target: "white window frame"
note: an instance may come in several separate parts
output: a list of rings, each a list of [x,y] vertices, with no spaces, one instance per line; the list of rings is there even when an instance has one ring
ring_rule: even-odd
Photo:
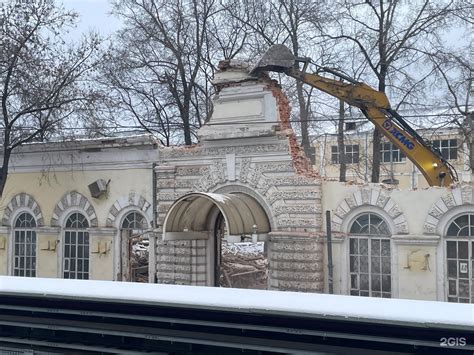
[[[78,271],[78,262],[80,258],[83,264],[85,260],[87,263],[87,271],[81,271],[82,276],[86,275],[87,277],[80,279],[90,279],[91,270],[90,269],[90,237],[88,229],[90,226],[90,222],[88,219],[86,214],[81,211],[73,211],[68,213],[66,218],[62,222],[63,227],[62,238],[63,243],[61,248],[62,254],[60,260],[61,265],[60,272],[61,278],[66,278],[65,275],[66,272],[71,272],[69,270],[71,259],[74,259],[75,263],[74,272],[76,277],[68,277],[68,279],[77,279]],[[69,220],[74,214],[82,215],[88,226],[84,228],[69,228],[65,226]],[[73,243],[66,243],[66,233],[76,233],[75,252],[75,257],[70,256],[66,259],[66,245],[70,245]],[[82,243],[82,247],[83,257],[79,258],[78,255],[79,247],[78,239],[79,235],[78,233],[84,233],[83,238],[87,237],[88,243],[87,254],[84,258],[85,252],[85,242]],[[81,269],[84,270],[84,265]],[[68,267],[66,269],[66,263]]]
[[[12,276],[30,277],[36,277],[38,265],[37,264],[37,254],[38,238],[36,230],[37,226],[36,220],[33,214],[29,211],[21,210],[16,215],[13,220],[12,227],[12,232],[11,273]],[[20,261],[22,256],[16,256],[16,251],[15,253],[17,242],[17,232],[25,234],[23,237],[26,238],[27,233],[31,233],[31,237],[34,239],[33,248],[34,249],[30,249],[30,255],[26,255],[27,246],[26,241],[24,241],[25,255],[22,257],[25,259],[23,268],[17,267],[15,265],[18,257]],[[17,227],[16,225],[20,217],[25,214],[30,216],[32,220],[34,225],[31,227]],[[34,258],[34,270],[31,268],[26,268],[26,257]],[[23,275],[15,275],[16,269],[23,269],[24,273]],[[33,275],[26,275],[26,271],[33,272]]]
[[[120,230],[130,230],[134,231],[132,233],[138,232],[141,233],[148,229],[148,222],[146,218],[142,212],[137,210],[129,210],[131,211],[126,212],[121,220],[120,226]],[[143,224],[141,228],[124,228],[124,226],[123,226],[129,215],[131,215],[132,214],[141,216],[142,220],[142,224]]]
[[[362,205],[364,206],[359,206],[352,209],[346,214],[341,224],[341,231],[343,231],[347,236],[353,221],[360,215],[364,213],[373,213],[379,215],[387,224],[391,235],[390,239],[391,257],[391,265],[397,265],[398,261],[398,249],[394,246],[397,246],[393,238],[396,234],[396,228],[392,217],[384,209],[374,205]],[[349,256],[349,238],[345,238],[343,249],[342,247],[341,251],[346,256],[341,259],[340,270],[341,287],[340,292],[341,294],[350,295]],[[395,267],[391,270],[392,274],[392,282],[391,286],[392,290],[392,298],[399,298],[399,287],[398,283],[399,275],[398,269]]]
[[[466,303],[474,303],[474,293],[473,289],[474,279],[474,273],[473,269],[474,263],[474,233],[470,232],[474,227],[474,212],[467,212],[459,214],[448,222],[445,229],[443,245],[444,253],[443,257],[444,269],[443,279],[445,287],[444,288],[444,300],[450,303],[449,299],[452,298],[457,298],[459,304],[459,298],[464,299],[464,297],[454,296],[455,297],[450,297],[449,290],[449,281],[456,281],[456,290],[459,291],[459,276],[450,280],[448,274],[449,264],[448,266],[449,261],[457,261],[456,265],[458,275],[461,263],[459,258],[457,253],[456,258],[449,258],[448,251],[448,242],[456,242],[456,246],[457,248],[460,242],[466,242],[468,247],[467,253],[467,265],[468,271],[467,280],[468,282],[469,302]],[[468,216],[468,236],[448,236],[448,231],[451,225],[456,222],[456,220],[463,216]]]
[[[402,163],[406,162],[406,156],[400,148],[399,148],[391,142],[382,142],[381,145],[381,162],[384,163],[390,163],[390,159],[386,161],[384,158],[384,153],[389,153],[392,157],[394,152],[396,152],[397,158],[393,159],[393,163]],[[385,149],[385,145],[389,144],[389,149]]]
[[[392,232],[386,219],[378,213],[363,211],[365,212],[358,213],[352,220],[348,227],[348,244],[349,246],[347,256],[348,254],[348,294],[351,295],[352,287],[352,274],[356,274],[357,276],[359,287],[359,293],[364,292],[360,290],[360,271],[354,272],[351,271],[351,256],[357,257],[359,261],[359,268],[360,266],[360,253],[353,255],[350,250],[351,240],[357,240],[358,246],[361,240],[367,240],[367,253],[368,263],[367,267],[368,281],[368,295],[361,295],[359,296],[382,297],[389,292],[383,292],[382,287],[382,279],[384,275],[382,272],[382,259],[381,245],[384,240],[388,241],[389,245],[390,253],[388,256],[390,265],[390,297],[384,297],[387,298],[394,298],[393,285],[393,272],[392,268],[393,248],[391,241]],[[390,234],[385,235],[371,234],[351,234],[350,230],[357,220],[364,215],[368,215],[369,225],[370,223],[370,215],[374,215],[382,220]],[[379,292],[372,290],[372,258],[377,256],[373,255],[372,248],[372,240],[380,240],[380,250],[379,254],[380,262],[380,271],[378,274],[381,276],[380,281],[380,296],[373,296],[373,292]]]
[[[360,162],[360,148],[359,144],[345,144],[344,147],[346,160],[346,164],[359,164]],[[340,164],[340,160],[339,147],[338,145],[332,145],[331,148],[331,164],[337,165]],[[336,162],[333,161],[333,155],[337,157]],[[354,147],[357,147],[357,154],[354,153]],[[354,157],[357,157],[357,161],[354,162]],[[337,151],[333,151],[333,147],[335,147]]]
[[[437,250],[436,267],[438,271],[436,276],[437,282],[437,300],[445,302],[447,301],[448,286],[447,281],[447,265],[446,261],[447,257],[446,243],[445,241],[448,228],[451,222],[461,215],[472,213],[473,210],[472,205],[465,204],[453,207],[444,212],[438,222],[436,229],[436,234],[440,237],[440,241],[437,246]]]
[[[458,139],[456,138],[446,138],[444,139],[436,139],[432,141],[433,147],[439,150],[440,152],[443,156],[444,157],[444,152],[446,151],[448,156],[444,158],[446,159],[451,160],[457,160],[459,157],[458,143]],[[455,150],[456,154],[456,158],[451,158],[451,154],[452,150]],[[443,142],[447,142],[445,141],[449,142],[447,147],[442,147]]]

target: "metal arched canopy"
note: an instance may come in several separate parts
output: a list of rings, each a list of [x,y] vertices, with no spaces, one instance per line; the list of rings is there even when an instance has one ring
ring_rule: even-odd
[[[173,203],[166,216],[164,224],[163,240],[182,239],[199,239],[208,237],[208,233],[212,211],[217,207],[224,217],[226,224],[228,235],[236,235],[251,234],[254,232],[255,226],[258,234],[270,232],[270,225],[266,214],[263,208],[255,199],[248,195],[241,193],[220,194],[212,193],[194,192],[181,197]]]

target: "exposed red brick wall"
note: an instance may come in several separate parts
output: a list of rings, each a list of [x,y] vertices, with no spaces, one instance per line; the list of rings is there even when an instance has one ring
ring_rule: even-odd
[[[266,83],[268,90],[269,88],[276,99],[279,113],[280,131],[288,138],[291,157],[293,161],[293,165],[297,173],[309,177],[318,177],[318,174],[313,170],[313,166],[310,160],[306,155],[302,146],[298,143],[296,135],[293,130],[290,123],[291,107],[287,96],[282,92],[281,87],[276,80],[271,80],[267,75],[262,75],[261,81]]]
[[[265,72],[259,74],[259,82],[264,83],[276,99],[279,112],[279,126],[280,134],[285,135],[288,139],[291,157],[292,157],[293,165],[297,173],[309,177],[318,177],[318,174],[313,170],[313,166],[310,160],[306,155],[302,146],[298,143],[297,138],[291,126],[290,120],[291,108],[289,101],[286,95],[282,92],[281,87],[276,80],[272,80]],[[219,63],[219,70],[224,71],[235,66],[230,60],[224,60]],[[229,82],[216,85],[216,91],[218,92],[225,87],[240,86],[242,82]],[[244,64],[240,65],[237,63],[237,69],[242,69],[246,66]],[[256,80],[249,77],[249,80]]]

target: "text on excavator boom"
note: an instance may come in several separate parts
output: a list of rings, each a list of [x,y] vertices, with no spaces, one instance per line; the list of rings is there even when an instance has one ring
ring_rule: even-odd
[[[296,58],[285,45],[273,45],[264,55],[249,74],[256,75],[262,71],[282,72],[289,76],[308,84],[351,105],[359,108],[367,118],[371,122],[418,167],[430,186],[448,186],[457,180],[456,172],[443,156],[422,138],[395,110],[391,109],[389,101],[385,93],[378,91],[363,83],[358,82],[341,73],[331,69],[317,66],[318,72],[309,74],[306,70],[311,60],[307,58]],[[321,71],[334,75],[341,79],[346,80],[348,83],[318,75]],[[299,67],[301,61],[304,65],[301,71]]]

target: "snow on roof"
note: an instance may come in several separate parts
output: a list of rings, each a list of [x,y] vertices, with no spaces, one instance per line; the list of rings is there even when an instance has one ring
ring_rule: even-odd
[[[314,318],[347,319],[347,320],[389,324],[409,324],[413,326],[434,327],[474,327],[474,306],[470,304],[462,304],[442,302],[398,299],[388,299],[335,295],[289,292],[192,286],[184,286],[157,284],[146,284],[123,282],[34,278],[0,276],[0,295],[23,295],[54,298],[63,298],[81,300],[93,300],[169,306],[256,313],[292,315]]]
[[[142,133],[138,134],[128,134],[116,135],[109,137],[98,137],[92,138],[85,136],[77,136],[72,139],[59,139],[43,142],[28,142],[23,145],[29,145],[62,144],[81,142],[90,142],[94,143],[98,142],[103,143],[110,142],[114,142],[118,140],[127,141],[127,140],[132,141],[149,141],[153,139],[153,136],[147,133]]]
[[[70,149],[75,149],[87,147],[95,147],[118,146],[122,147],[127,146],[155,145],[160,143],[150,134],[141,134],[139,135],[132,135],[112,137],[92,138],[77,138],[69,140],[38,142],[29,142],[20,146],[19,149],[22,153],[29,152],[45,151],[49,149],[61,149],[65,150]]]

